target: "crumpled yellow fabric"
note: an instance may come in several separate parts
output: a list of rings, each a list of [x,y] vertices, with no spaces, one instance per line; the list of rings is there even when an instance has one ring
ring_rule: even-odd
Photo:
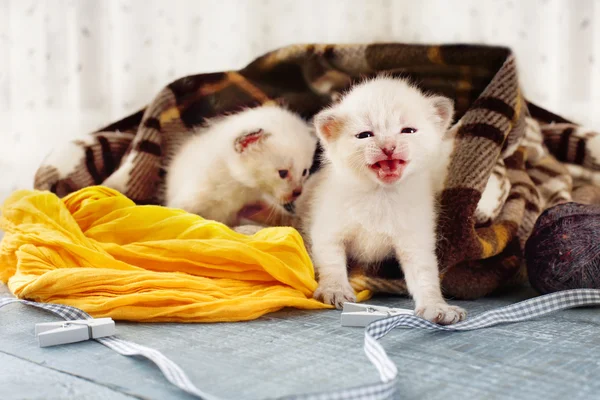
[[[284,307],[308,309],[321,309],[330,307],[311,298],[317,286],[312,265],[299,233],[294,229],[281,227],[264,229],[252,236],[238,234],[224,225],[180,210],[157,206],[139,206],[118,192],[101,185],[82,189],[62,199],[49,192],[23,190],[13,193],[3,204],[0,228],[6,232],[0,247],[0,278],[18,298],[69,305],[85,310],[93,316],[135,321],[206,322],[251,320]],[[365,299],[369,293],[361,292],[358,299]]]

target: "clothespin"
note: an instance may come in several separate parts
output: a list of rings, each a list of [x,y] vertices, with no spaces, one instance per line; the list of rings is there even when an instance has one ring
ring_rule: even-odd
[[[341,317],[341,325],[349,327],[364,327],[374,321],[392,316],[404,314],[413,314],[413,311],[409,309],[392,308],[381,306],[376,306],[365,304],[345,302],[343,306]]]
[[[35,329],[35,334],[38,339],[39,347],[46,347],[63,344],[72,343],[98,338],[114,335],[116,333],[115,324],[112,318],[100,318],[96,319],[91,319],[73,320],[60,322],[40,323],[36,324]]]

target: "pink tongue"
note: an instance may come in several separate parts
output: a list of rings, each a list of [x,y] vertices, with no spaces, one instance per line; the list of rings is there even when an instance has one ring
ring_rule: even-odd
[[[384,160],[379,162],[381,169],[382,170],[386,173],[395,172],[397,169],[400,162],[400,161],[395,159],[393,160]]]

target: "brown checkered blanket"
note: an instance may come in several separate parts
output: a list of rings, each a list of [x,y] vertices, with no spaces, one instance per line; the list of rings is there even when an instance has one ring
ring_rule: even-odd
[[[441,212],[438,225],[439,257],[446,296],[476,299],[523,277],[522,250],[536,219],[544,209],[562,202],[575,200],[586,203],[600,203],[600,172],[600,136],[528,102],[520,89],[514,56],[508,48],[467,45],[451,45],[357,44],[353,45],[295,45],[276,50],[260,57],[241,70],[188,76],[177,80],[166,87],[142,110],[53,152],[38,170],[35,179],[35,189],[49,190],[61,196],[89,185],[103,184],[119,190],[139,204],[161,204],[165,168],[181,140],[206,119],[222,113],[268,102],[282,102],[308,119],[331,101],[333,95],[346,88],[356,79],[383,71],[412,78],[423,88],[455,99],[455,146],[445,187],[440,195]],[[395,293],[407,293],[396,260],[387,260],[374,276],[359,266],[353,266],[350,279],[355,288]]]

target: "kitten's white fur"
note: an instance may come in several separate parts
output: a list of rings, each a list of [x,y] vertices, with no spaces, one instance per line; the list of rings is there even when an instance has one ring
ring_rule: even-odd
[[[467,313],[461,308],[447,304],[441,293],[437,260],[435,231],[436,215],[435,193],[445,175],[451,140],[444,140],[454,112],[452,100],[438,96],[426,96],[403,80],[386,77],[380,77],[354,86],[338,103],[315,116],[315,126],[325,151],[323,168],[308,180],[303,197],[298,200],[296,208],[300,221],[300,227],[310,251],[318,274],[319,286],[314,296],[327,303],[341,307],[345,301],[355,301],[355,294],[348,281],[347,266],[348,258],[362,263],[374,263],[395,255],[400,260],[408,288],[415,302],[416,314],[436,323],[449,324],[464,319]],[[407,161],[400,177],[381,177],[384,173],[369,167],[385,157]],[[355,136],[364,131],[372,132],[374,136],[360,139]],[[400,133],[404,128],[416,128],[416,133]],[[389,157],[385,156],[382,149],[394,151]]]
[[[184,144],[173,160],[168,170],[166,182],[166,203],[168,207],[180,208],[208,219],[219,221],[231,226],[238,224],[238,213],[244,206],[259,202],[265,203],[282,213],[286,213],[281,205],[292,201],[302,189],[312,163],[317,141],[309,124],[292,112],[276,105],[265,105],[213,120],[201,129]],[[290,171],[284,179],[279,174],[279,170]],[[255,139],[243,142],[250,135]]]

